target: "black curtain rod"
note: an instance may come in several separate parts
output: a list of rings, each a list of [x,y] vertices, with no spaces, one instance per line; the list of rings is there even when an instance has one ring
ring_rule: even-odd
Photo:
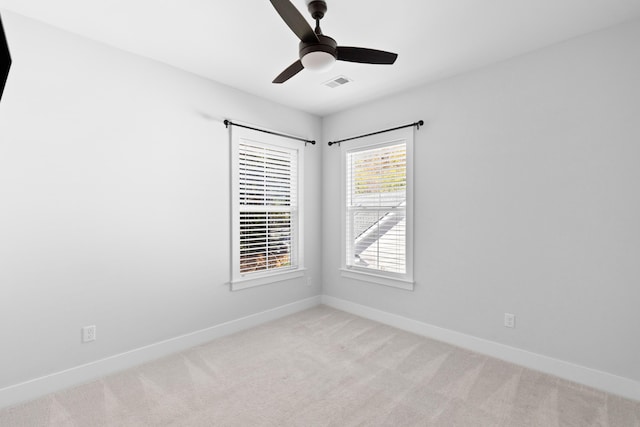
[[[315,145],[317,141],[313,140],[308,140],[301,138],[289,135],[279,133],[267,130],[252,127],[235,123],[228,120],[224,120],[225,127],[234,126],[240,127],[261,132],[265,133],[279,136],[300,141],[305,143],[305,145],[308,143]]]
[[[335,144],[339,144],[343,142],[350,141],[356,139],[375,135],[396,130],[409,127],[415,127],[419,130],[420,126],[424,126],[424,121],[420,119],[420,121],[405,125],[379,131],[367,134],[361,135],[332,142],[328,142],[328,145],[331,146]]]

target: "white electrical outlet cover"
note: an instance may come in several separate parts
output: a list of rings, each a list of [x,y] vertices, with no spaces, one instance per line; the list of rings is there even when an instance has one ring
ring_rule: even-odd
[[[505,313],[504,316],[504,326],[510,328],[514,328],[515,326],[515,315],[510,313]]]
[[[91,326],[86,326],[82,328],[82,342],[84,343],[94,341],[96,340],[96,326],[94,325],[89,325]]]

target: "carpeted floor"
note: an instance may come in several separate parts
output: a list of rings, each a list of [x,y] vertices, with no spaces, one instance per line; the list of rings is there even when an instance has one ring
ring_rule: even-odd
[[[0,426],[306,426],[567,426],[640,426],[640,403],[624,399],[354,316],[324,306],[320,306],[115,375],[21,405],[0,411]]]

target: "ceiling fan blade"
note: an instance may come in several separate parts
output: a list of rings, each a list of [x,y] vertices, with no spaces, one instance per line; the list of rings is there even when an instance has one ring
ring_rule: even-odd
[[[12,62],[5,34],[3,29],[2,20],[0,16],[0,99],[1,99],[10,68]]]
[[[294,5],[288,0],[270,0],[272,4],[281,17],[285,22],[298,37],[302,41],[306,43],[316,43],[319,41],[317,36],[313,29]]]
[[[288,67],[279,75],[274,79],[272,83],[276,83],[278,84],[283,83],[301,71],[304,67],[301,62],[299,59]]]
[[[397,58],[398,54],[379,50],[355,47],[337,46],[337,59],[343,61],[374,64],[393,64]]]

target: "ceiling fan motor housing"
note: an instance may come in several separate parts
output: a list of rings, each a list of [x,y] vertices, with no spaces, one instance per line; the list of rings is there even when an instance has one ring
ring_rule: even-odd
[[[319,52],[317,51],[325,52],[331,54],[335,58],[337,58],[337,42],[333,38],[323,35],[318,35],[319,43],[311,43],[299,42],[299,54],[300,60],[306,55],[312,52]]]

